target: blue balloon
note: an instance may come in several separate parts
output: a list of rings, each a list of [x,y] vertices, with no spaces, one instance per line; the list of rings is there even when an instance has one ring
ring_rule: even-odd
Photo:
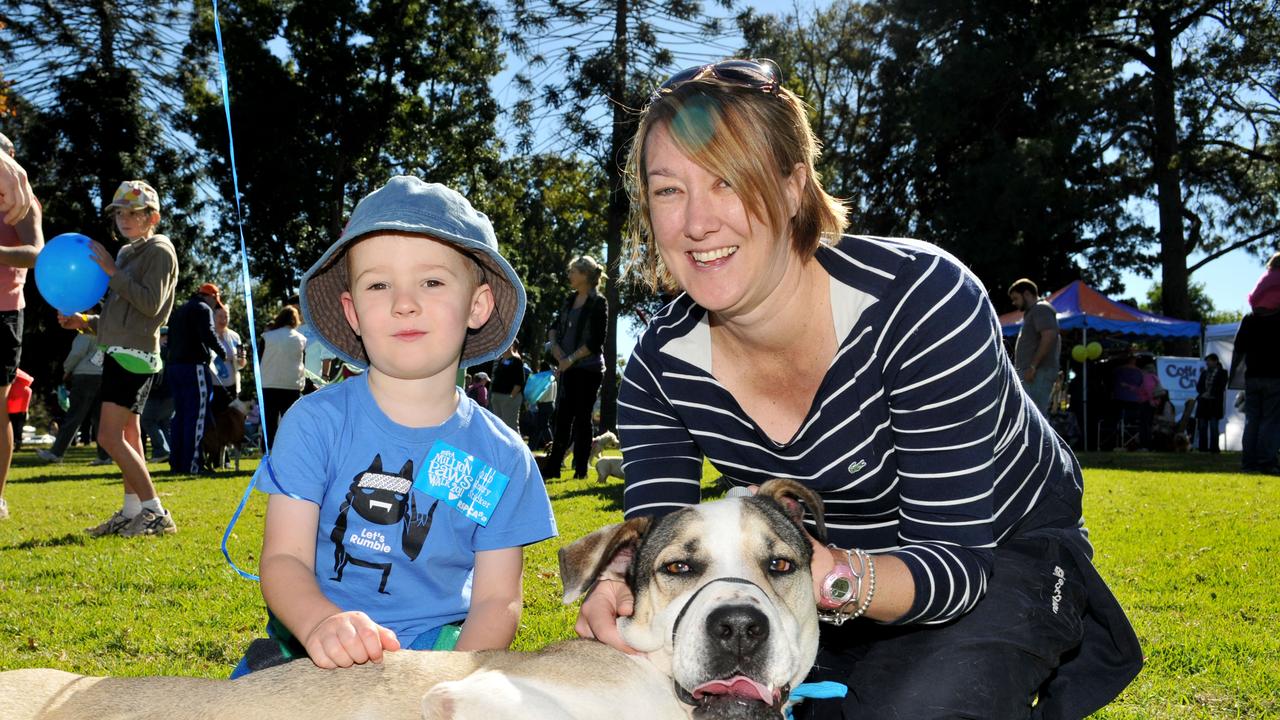
[[[46,301],[64,315],[69,315],[89,309],[101,300],[107,288],[109,277],[92,258],[91,239],[80,233],[63,233],[49,240],[39,254],[34,268],[36,285]]]

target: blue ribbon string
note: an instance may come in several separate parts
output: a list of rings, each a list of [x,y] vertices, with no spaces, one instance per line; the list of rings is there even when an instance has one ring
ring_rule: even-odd
[[[265,429],[265,414],[264,393],[261,381],[261,368],[257,345],[252,339],[256,325],[249,271],[236,164],[225,58],[220,27],[217,0],[212,0],[214,29],[217,45],[219,78],[222,98],[227,123],[229,156],[236,211],[236,220],[239,238],[240,273],[250,335],[256,393],[260,418],[260,428]],[[256,473],[251,478],[224,532],[221,543],[221,550],[226,560],[239,575],[248,580],[258,581],[259,577],[243,570],[232,560],[228,551],[228,540],[256,485],[257,477]],[[264,431],[260,431],[264,445],[264,455],[260,465],[269,465],[269,449]]]

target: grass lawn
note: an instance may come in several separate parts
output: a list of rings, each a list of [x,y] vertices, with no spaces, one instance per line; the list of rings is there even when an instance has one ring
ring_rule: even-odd
[[[205,477],[158,475],[158,487],[180,530],[174,537],[89,539],[81,530],[104,519],[120,505],[121,487],[115,467],[89,467],[90,452],[73,448],[62,466],[40,465],[29,447],[17,453],[5,492],[14,518],[0,524],[0,669],[47,666],[88,674],[226,676],[250,640],[260,635],[264,615],[256,584],[241,579],[219,553],[221,534],[257,461],[242,461],[241,472]],[[1085,454],[1086,515],[1097,552],[1096,563],[1130,614],[1148,656],[1145,671],[1099,718],[1280,718],[1280,595],[1280,478],[1237,473],[1238,455]],[[516,647],[528,649],[571,635],[575,609],[561,605],[555,551],[560,545],[620,517],[621,483],[553,479],[549,483],[562,538],[531,548],[526,556],[526,608]],[[254,496],[229,543],[232,556],[243,568],[255,572],[265,500]]]

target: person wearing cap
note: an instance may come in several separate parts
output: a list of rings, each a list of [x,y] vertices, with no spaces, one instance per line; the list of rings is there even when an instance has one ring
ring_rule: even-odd
[[[219,287],[207,281],[181,306],[173,312],[169,322],[167,380],[173,399],[174,412],[171,422],[169,464],[174,473],[199,474],[205,467],[202,446],[203,437],[213,421],[212,395],[217,384],[210,369],[211,359],[218,358],[229,364],[234,361],[234,357],[222,344],[216,331],[215,311],[222,308]]]
[[[6,397],[17,376],[21,356],[25,300],[24,289],[28,269],[34,266],[37,257],[44,245],[41,207],[26,187],[26,199],[8,196],[17,192],[0,183],[0,212],[11,199],[14,205],[0,223],[0,397]],[[14,449],[14,438],[4,405],[0,402],[0,520],[9,519],[9,509],[3,493]],[[22,170],[13,160],[16,153],[13,144],[6,135],[0,134],[0,156],[6,160],[5,168],[15,167]],[[26,185],[25,172],[17,185]],[[22,203],[30,208],[17,212]]]
[[[262,594],[273,617],[268,630],[273,640],[255,642],[236,674],[304,654],[324,668],[381,661],[384,652],[402,648],[506,649],[515,635],[521,611],[522,547],[557,534],[550,502],[533,457],[513,430],[464,395],[455,384],[459,368],[491,362],[513,341],[526,307],[524,287],[501,253],[490,221],[455,190],[401,175],[359,201],[340,237],[302,277],[301,312],[320,339],[343,361],[368,371],[300,398],[283,420],[270,453],[258,470],[259,487],[270,494],[260,566]]]
[[[124,537],[171,534],[178,530],[170,513],[161,504],[146,463],[139,419],[154,379],[163,366],[160,354],[160,328],[166,324],[174,305],[178,270],[177,254],[169,238],[155,231],[161,220],[159,199],[156,190],[142,180],[127,180],[119,186],[105,210],[113,215],[116,230],[126,242],[114,258],[101,243],[91,241],[92,259],[110,277],[99,315],[57,316],[63,328],[95,331],[104,354],[98,441],[123,472],[124,505],[101,524],[85,529],[91,537],[119,534]]]

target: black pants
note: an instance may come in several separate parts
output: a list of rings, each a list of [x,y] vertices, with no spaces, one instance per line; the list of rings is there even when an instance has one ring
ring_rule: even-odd
[[[1196,425],[1197,447],[1198,451],[1216,453],[1220,452],[1219,443],[1219,433],[1218,429],[1221,418],[1207,418],[1196,417]]]
[[[1083,535],[1065,518],[1021,535],[996,547],[994,567],[986,594],[971,612],[942,625],[883,626],[865,619],[822,629],[820,650],[808,682],[828,680],[846,684],[850,691],[844,700],[809,700],[797,707],[796,719],[919,720],[953,718],[1064,720],[1083,717],[1113,699],[1141,669],[1142,654],[1128,621],[1089,561]],[[1079,518],[1078,500],[1051,497],[1042,506],[1052,516],[1073,512]],[[1044,521],[1046,513],[1037,511],[1035,520]]]
[[[592,434],[592,412],[603,377],[603,369],[579,369],[571,368],[561,374],[558,392],[558,403],[555,419],[555,429],[551,451],[547,456],[550,469],[558,469],[572,442],[574,471],[575,477],[585,477],[587,473]]]
[[[280,420],[291,405],[301,397],[301,390],[295,389],[263,388],[263,395],[264,406],[261,415],[261,422],[266,443],[269,447],[273,443],[274,435]]]

